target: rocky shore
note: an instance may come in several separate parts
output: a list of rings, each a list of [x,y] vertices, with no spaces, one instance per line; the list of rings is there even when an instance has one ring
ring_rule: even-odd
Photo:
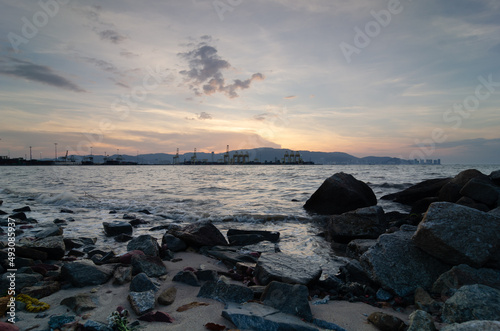
[[[412,213],[386,212],[377,205],[377,199],[368,185],[347,174],[339,173],[328,178],[303,206],[325,225],[323,234],[338,256],[328,265],[319,265],[308,259],[280,252],[279,246],[280,232],[231,229],[224,234],[211,222],[198,222],[183,226],[172,224],[156,230],[165,231],[160,241],[149,235],[134,235],[134,227],[141,225],[141,219],[129,214],[119,214],[122,220],[102,223],[104,234],[125,246],[127,253],[118,255],[99,243],[97,238],[71,238],[64,235],[64,229],[72,223],[58,218],[48,225],[29,217],[31,206],[15,209],[9,208],[9,201],[0,202],[0,315],[5,316],[0,323],[0,330],[160,330],[346,330],[500,330],[500,170],[487,176],[475,170],[466,170],[452,178],[431,179],[384,198],[412,206]],[[15,220],[15,262],[9,254],[9,220]],[[15,297],[8,296],[11,283],[15,283]],[[62,214],[72,216],[72,210],[62,209]]]

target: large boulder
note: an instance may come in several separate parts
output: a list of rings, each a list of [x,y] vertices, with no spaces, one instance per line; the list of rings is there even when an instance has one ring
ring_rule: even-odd
[[[100,285],[105,283],[112,277],[114,270],[108,266],[100,266],[96,265],[90,260],[81,260],[79,261],[65,263],[61,269],[61,279],[68,280],[73,286],[78,287],[82,287],[92,285]]]
[[[31,248],[47,253],[47,258],[50,259],[58,260],[64,257],[65,253],[65,244],[62,236],[51,236],[46,238],[35,241],[31,245],[27,245],[27,247]]]
[[[327,238],[332,241],[346,244],[355,239],[376,239],[385,232],[386,226],[386,219],[383,209],[379,206],[372,206],[359,209],[339,215],[334,215],[330,217],[327,226]]]
[[[41,239],[53,236],[62,236],[63,234],[63,228],[59,227],[54,225],[55,226],[50,226],[43,229],[39,232],[35,234],[35,238],[37,238]]]
[[[371,188],[363,182],[356,179],[351,175],[340,172],[326,179],[323,183],[312,195],[305,203],[304,208],[308,211],[319,214],[330,215],[339,214],[359,208],[372,206],[377,204],[377,199]]]
[[[187,244],[194,247],[198,248],[202,246],[215,246],[220,245],[224,246],[228,245],[228,244],[223,234],[209,221],[200,221],[187,225],[180,229],[175,229],[170,230],[174,236],[182,240]]]
[[[208,281],[204,283],[199,292],[197,296],[199,297],[212,299],[221,301],[225,303],[230,302],[241,303],[246,302],[253,299],[254,295],[253,291],[249,287],[233,284],[228,284],[221,280],[217,281]]]
[[[475,169],[469,169],[461,172],[457,175],[441,188],[439,192],[439,199],[440,201],[456,203],[462,196],[460,193],[460,191],[471,179],[479,177],[485,177],[487,176]]]
[[[155,306],[155,293],[152,289],[148,291],[138,292],[130,292],[128,298],[132,308],[137,315],[142,315],[148,312],[153,310]]]
[[[418,286],[429,290],[434,282],[441,274],[450,268],[440,261],[419,249],[413,243],[411,239],[416,227],[406,225],[401,227],[401,230],[394,233],[381,235],[378,240],[377,244],[372,247],[361,256],[360,261],[364,269],[371,278],[385,289],[394,293],[400,296],[406,296],[412,294]]]
[[[312,262],[310,259],[281,253],[277,253],[273,254],[262,254],[258,260],[257,263],[254,274],[261,285],[268,285],[273,280],[286,283],[308,285],[316,281],[320,278],[322,271],[321,266]]]
[[[466,285],[462,287],[450,298],[444,304],[442,315],[442,320],[447,323],[460,323],[475,320],[495,320],[500,321],[500,290],[495,289],[484,285],[476,284],[474,285]]]
[[[473,178],[461,189],[460,193],[464,196],[468,197],[476,201],[484,204],[491,208],[495,208],[500,194],[500,188],[493,183],[489,178]]]
[[[454,265],[467,264],[476,267],[480,267],[486,263],[498,251],[500,243],[500,218],[493,215],[460,205],[444,202],[432,203],[412,239],[415,244],[421,249],[446,263]]]
[[[500,290],[500,270],[486,268],[476,269],[464,264],[455,266],[440,276],[433,285],[432,290],[433,293],[439,294],[447,296],[451,296],[456,290],[465,285],[482,284]]]
[[[313,318],[310,306],[308,301],[309,291],[307,287],[303,285],[293,285],[274,281],[268,284],[262,295],[261,300],[263,304],[277,309],[282,312],[288,314],[295,315],[309,322],[311,322]]]
[[[489,177],[496,185],[500,185],[500,170],[495,170],[497,171],[493,171],[489,176]]]
[[[426,180],[410,187],[402,191],[384,196],[380,199],[391,200],[397,202],[408,205],[412,205],[416,202],[422,199],[430,197],[437,197],[439,193],[443,186],[450,182],[451,178],[441,178],[435,179]]]
[[[130,241],[127,245],[127,251],[131,251],[138,250],[143,251],[145,255],[154,256],[159,256],[160,247],[159,246],[156,239],[149,235],[140,235]]]

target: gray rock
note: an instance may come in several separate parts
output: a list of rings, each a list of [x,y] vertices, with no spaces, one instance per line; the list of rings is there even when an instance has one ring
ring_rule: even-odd
[[[410,187],[402,191],[384,196],[380,199],[389,200],[393,200],[393,201],[408,205],[413,205],[417,201],[429,197],[437,197],[439,193],[443,186],[450,182],[451,178],[442,178],[436,179],[426,180]]]
[[[456,290],[465,285],[482,284],[500,290],[500,270],[489,269],[487,268],[476,269],[464,264],[455,266],[440,276],[433,285],[432,292],[441,295],[450,296],[454,294]]]
[[[158,291],[159,287],[144,273],[140,273],[133,277],[129,288],[130,292],[140,292],[149,291],[151,290],[155,292]]]
[[[167,248],[173,252],[177,252],[186,250],[187,246],[185,242],[169,233],[165,233],[162,238],[162,246],[166,244]]]
[[[153,310],[155,306],[155,296],[154,291],[150,290],[151,291],[137,292],[130,292],[128,298],[134,312],[139,316]]]
[[[409,327],[406,331],[434,331],[436,330],[432,316],[428,313],[422,310],[415,310],[409,317]]]
[[[311,322],[313,318],[308,300],[309,292],[307,287],[303,285],[293,285],[274,281],[267,285],[261,298],[263,304],[277,309],[283,313],[294,315],[304,319],[306,321]]]
[[[52,236],[42,239],[38,240],[34,242],[29,245],[25,245],[29,248],[31,248],[47,253],[48,259],[58,260],[64,257],[65,251],[65,246],[64,241],[62,236]]]
[[[26,294],[34,298],[40,299],[44,297],[48,296],[60,290],[61,286],[59,281],[41,281],[36,283],[32,286],[24,287],[21,291],[21,293]]]
[[[143,251],[145,255],[154,256],[159,256],[159,252],[160,248],[158,244],[156,239],[149,235],[140,235],[130,241],[127,245],[127,251],[139,250]]]
[[[131,281],[132,279],[132,267],[128,266],[119,266],[115,271],[113,277],[113,284],[116,285],[122,285],[127,283]]]
[[[464,285],[450,298],[445,303],[443,308],[442,317],[443,321],[447,323],[460,323],[475,320],[500,320],[500,290],[495,289],[484,285],[477,285]]]
[[[14,282],[15,284],[16,293],[20,291],[25,288],[30,287],[42,280],[43,276],[37,273],[32,274],[20,273],[16,273]],[[8,276],[11,276],[11,272],[8,272],[1,275],[0,282],[0,288],[7,292],[14,278],[8,278]]]
[[[497,207],[497,208],[490,210],[488,213],[494,216],[499,217],[500,217],[500,207]]]
[[[207,281],[211,280],[213,281],[218,279],[218,275],[217,271],[213,270],[199,270],[195,272],[196,276],[197,277],[199,281]]]
[[[380,236],[376,245],[371,248],[361,256],[360,261],[364,269],[371,278],[385,289],[390,291],[400,296],[405,296],[413,293],[418,286],[428,290],[439,276],[441,274],[449,269],[449,267],[416,247],[411,240],[413,234],[412,227],[401,227],[402,230],[391,234],[385,234]]]
[[[312,195],[305,203],[304,208],[308,211],[320,214],[329,215],[339,214],[359,208],[371,206],[377,204],[377,200],[375,195],[369,186],[363,182],[356,179],[351,175],[340,172],[326,179],[323,183]]]
[[[175,287],[171,286],[163,291],[159,296],[157,300],[159,304],[164,305],[170,305],[175,301],[177,290]]]
[[[461,197],[460,191],[467,182],[474,178],[480,177],[484,178],[487,176],[475,169],[469,169],[461,172],[452,179],[446,184],[442,188],[439,192],[439,200],[446,202],[451,202],[456,203]]]
[[[313,325],[303,322],[300,318],[279,312],[277,309],[256,303],[251,302],[242,305],[229,303],[222,312],[222,316],[236,325],[237,328],[245,330],[273,330],[282,331],[286,330],[303,331],[319,331],[318,328]]]
[[[228,284],[220,280],[218,281],[208,281],[204,283],[201,287],[199,292],[197,296],[199,297],[212,299],[224,302],[225,303],[230,302],[241,303],[246,302],[253,299],[253,291],[247,287],[233,284]]]
[[[103,222],[103,226],[105,234],[108,236],[115,236],[121,234],[126,234],[131,235],[133,231],[132,225],[126,222],[120,221],[114,221],[112,222]]]
[[[258,259],[257,257],[252,255],[247,252],[241,252],[240,247],[214,246],[209,248],[205,247],[201,248],[199,253],[215,258],[233,265],[235,265],[240,262],[247,262],[256,263]]]
[[[139,273],[144,272],[147,276],[152,277],[158,277],[167,274],[167,270],[165,266],[160,258],[156,256],[138,255],[133,255],[131,260],[132,270],[132,274],[135,275]]]
[[[92,261],[88,260],[81,260],[77,261],[65,263],[61,269],[61,275],[62,279],[70,281],[73,286],[78,287],[82,287],[92,285],[98,285],[106,283],[112,276],[114,271],[112,267],[106,266],[101,266],[95,265]]]
[[[97,308],[96,302],[97,298],[93,297],[87,293],[80,293],[80,294],[63,299],[60,304],[65,305],[75,312],[78,315],[90,310]]]
[[[446,202],[439,202],[431,205],[418,227],[416,232],[412,239],[415,244],[421,249],[441,260],[452,265],[466,264],[477,267],[484,265],[500,247],[500,219],[492,215],[470,208]]]
[[[176,274],[171,281],[175,281],[184,283],[193,286],[200,286],[200,283],[195,273],[191,271],[187,270],[188,271],[181,271]]]
[[[468,197],[462,196],[456,203],[459,205],[465,206],[471,208],[476,209],[480,211],[487,212],[489,212],[490,208],[486,205],[482,203],[480,203]]]
[[[55,226],[50,226],[35,234],[35,238],[41,239],[53,236],[62,236],[63,234],[63,230],[61,227]]]
[[[372,206],[358,209],[354,211],[345,213],[340,215],[333,215],[328,222],[327,227],[327,239],[339,243],[344,243],[346,244],[355,239],[377,239],[381,234],[385,232],[386,226],[386,221],[384,212],[382,208],[378,206]]]
[[[84,330],[89,331],[114,331],[108,325],[103,323],[91,320],[86,320],[84,326]]]
[[[179,238],[189,245],[198,248],[204,246],[216,246],[218,245],[227,246],[228,244],[223,234],[209,221],[200,221],[187,225],[180,229],[174,229],[169,230],[171,234],[178,238]]]
[[[388,301],[392,299],[393,297],[393,295],[389,292],[383,289],[379,289],[378,291],[377,289],[376,296],[377,300],[384,301]]]
[[[255,275],[260,284],[265,285],[269,284],[273,280],[286,283],[308,285],[320,279],[322,271],[321,266],[306,258],[279,253],[274,254],[262,254],[258,260],[255,270]]]
[[[446,326],[441,329],[441,331],[469,331],[473,330],[490,331],[500,331],[500,322],[496,321],[486,321],[474,320],[463,323],[459,324],[457,323]]]
[[[431,297],[429,293],[420,287],[415,290],[414,299],[415,307],[420,310],[433,314],[439,314],[442,308],[442,303],[435,300]]]
[[[478,202],[483,203],[489,207],[494,207],[499,197],[499,188],[488,178],[473,178],[461,189],[460,193],[464,196],[468,197]]]
[[[16,257],[21,257],[30,258],[36,260],[43,260],[41,261],[47,260],[47,253],[36,249],[22,246],[17,245],[19,246],[16,246]]]

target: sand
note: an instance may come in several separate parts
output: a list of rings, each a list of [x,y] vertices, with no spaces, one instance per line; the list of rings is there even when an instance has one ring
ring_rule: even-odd
[[[190,330],[194,331],[208,330],[203,326],[209,322],[224,325],[230,329],[235,327],[232,323],[222,317],[221,313],[224,307],[223,303],[210,299],[198,298],[199,287],[192,286],[172,281],[173,276],[179,271],[186,267],[211,269],[221,271],[227,271],[227,267],[219,261],[193,252],[178,252],[175,256],[183,261],[173,263],[165,260],[168,272],[165,280],[160,280],[161,287],[157,295],[163,290],[174,285],[177,289],[177,294],[175,302],[169,306],[156,305],[155,309],[169,314],[174,320],[172,324],[157,322],[140,322],[144,330]],[[84,322],[84,318],[107,323],[107,316],[115,310],[117,306],[123,306],[131,312],[130,321],[136,320],[137,316],[133,313],[127,298],[129,291],[129,285],[116,286],[110,281],[104,285],[79,288],[68,287],[40,300],[48,303],[52,306],[47,312],[49,316],[43,319],[35,318],[36,313],[22,312],[16,312],[20,320],[15,324],[22,330],[47,330],[50,316],[66,314],[75,315],[68,307],[60,305],[62,299],[82,293],[93,293],[98,299],[98,308],[77,316],[77,320]],[[375,311],[384,311],[407,321],[410,311],[403,313],[397,312],[390,308],[381,309],[362,303],[351,303],[343,301],[331,301],[327,304],[319,305],[311,305],[312,312],[314,317],[335,323],[349,331],[378,330],[372,325],[368,324],[366,316]],[[194,301],[208,303],[208,306],[199,306],[183,312],[176,312],[177,308]]]

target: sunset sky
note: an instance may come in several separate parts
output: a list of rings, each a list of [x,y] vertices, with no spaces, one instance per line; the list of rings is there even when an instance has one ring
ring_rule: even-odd
[[[58,143],[59,157],[66,151],[82,155],[89,154],[92,145],[94,154],[131,154],[189,152],[193,150],[223,152],[229,143],[231,149],[270,147],[330,152],[345,152],[360,157],[369,155],[408,158],[441,158],[444,163],[500,163],[500,2],[496,0],[445,0],[441,1],[381,0],[196,0],[106,1],[44,0],[38,1],[0,0],[0,155],[24,156],[32,145],[33,158],[54,156],[54,143]]]

